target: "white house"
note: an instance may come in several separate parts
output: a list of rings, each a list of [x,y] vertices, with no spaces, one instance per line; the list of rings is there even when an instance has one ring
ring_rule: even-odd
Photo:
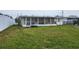
[[[15,20],[9,16],[7,15],[2,15],[4,14],[0,15],[0,31],[2,31],[12,25],[15,24]]]
[[[26,27],[37,26],[52,26],[63,25],[63,21],[62,17],[56,16],[57,17],[45,16],[19,16],[17,19],[19,23],[22,27]]]

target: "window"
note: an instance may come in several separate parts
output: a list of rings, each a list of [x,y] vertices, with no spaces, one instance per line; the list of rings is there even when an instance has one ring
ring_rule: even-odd
[[[26,24],[25,21],[25,17],[24,20],[24,24]]]
[[[50,24],[50,18],[46,18],[45,21],[46,24]]]
[[[32,18],[32,24],[37,24],[37,18]]]
[[[27,25],[30,25],[30,18],[27,18]]]
[[[44,18],[39,18],[39,24],[44,24]]]
[[[60,22],[60,19],[58,19],[58,22]]]
[[[56,22],[52,17],[51,22],[51,24],[56,24]]]

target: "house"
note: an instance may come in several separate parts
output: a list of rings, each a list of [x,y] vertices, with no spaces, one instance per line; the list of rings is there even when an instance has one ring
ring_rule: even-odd
[[[0,31],[2,31],[12,25],[15,24],[15,20],[10,16],[2,14],[0,14]]]
[[[52,26],[63,25],[63,21],[62,17],[56,16],[57,17],[45,16],[20,16],[16,18],[16,20],[20,26],[21,25],[22,27],[26,27],[37,26]]]
[[[63,24],[74,24],[75,21],[76,23],[79,19],[79,17],[71,15],[72,16],[62,18],[64,19]]]

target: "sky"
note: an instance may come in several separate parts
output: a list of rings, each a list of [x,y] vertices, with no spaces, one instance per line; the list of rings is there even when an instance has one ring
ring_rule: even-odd
[[[15,17],[22,15],[35,16],[56,16],[57,15],[62,16],[62,11],[60,10],[0,10],[0,13],[6,14],[12,16],[13,18],[17,18]],[[64,11],[63,15],[66,16],[75,15],[79,17],[79,10],[64,10]]]

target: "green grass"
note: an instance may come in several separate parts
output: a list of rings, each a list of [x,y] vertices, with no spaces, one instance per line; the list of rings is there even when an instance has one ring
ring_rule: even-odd
[[[0,33],[0,48],[9,48],[10,49],[15,48],[13,49],[18,48],[16,49],[21,48],[29,48],[27,49],[32,48],[38,48],[36,49],[41,48],[46,48],[44,49],[51,48],[57,48],[61,49],[62,48],[63,49],[64,48],[68,49],[67,48],[71,49],[72,48],[79,48],[79,28],[77,28],[72,25],[65,25],[61,26],[57,26],[53,27],[54,26],[46,27],[38,27],[24,28],[17,26],[13,26]]]

